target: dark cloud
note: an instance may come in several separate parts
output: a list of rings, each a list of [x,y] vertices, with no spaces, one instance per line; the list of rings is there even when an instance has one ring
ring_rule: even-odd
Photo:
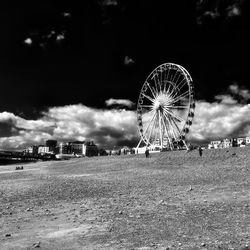
[[[135,62],[131,57],[127,56],[125,56],[124,61],[124,65],[129,66],[133,65]]]
[[[197,24],[201,25],[206,24],[209,22],[213,22],[216,20],[221,23],[225,23],[234,19],[241,16],[242,14],[242,8],[245,2],[246,1],[232,0],[234,1],[213,0],[212,1],[208,0],[197,0],[196,2],[197,20]]]
[[[15,125],[11,122],[12,123],[4,122],[0,122],[0,137],[8,137],[18,134],[18,132],[15,127]]]
[[[28,45],[26,46],[39,47],[45,49],[46,49],[59,43],[62,43],[66,38],[66,31],[64,30],[57,31],[53,30],[46,32],[38,32],[32,33],[34,32],[29,33],[27,38],[24,39],[24,44]]]
[[[63,17],[67,18],[71,18],[71,13],[69,12],[64,12],[62,13]]]
[[[225,93],[225,94],[215,96],[215,99],[222,103],[223,104],[234,104],[238,103],[241,104],[245,104],[249,103],[250,99],[250,91],[246,88],[244,86],[240,86],[236,83],[234,83],[230,85]]]
[[[100,0],[99,3],[103,6],[117,6],[118,5],[118,1],[116,0]]]

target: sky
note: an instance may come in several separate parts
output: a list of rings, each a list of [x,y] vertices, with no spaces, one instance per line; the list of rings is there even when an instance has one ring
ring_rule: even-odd
[[[0,46],[0,149],[20,149],[33,144],[38,145],[49,139],[55,139],[59,141],[86,140],[90,139],[104,147],[123,146],[121,145],[135,146],[139,139],[136,123],[136,105],[140,90],[147,76],[154,68],[163,63],[172,62],[184,66],[193,78],[196,96],[196,107],[194,120],[188,139],[195,142],[205,142],[218,138],[250,135],[249,48],[249,2],[242,0],[227,0],[157,1],[150,0],[140,1],[124,0],[88,0],[81,4],[56,1],[25,2],[2,6],[0,18],[1,35]]]

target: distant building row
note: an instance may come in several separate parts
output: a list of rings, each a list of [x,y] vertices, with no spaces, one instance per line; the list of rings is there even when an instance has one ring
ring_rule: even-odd
[[[223,148],[238,147],[250,146],[250,137],[244,137],[240,138],[235,138],[219,140],[215,141],[211,141],[208,145],[208,149],[215,148],[215,149],[219,148]]]
[[[63,143],[59,143],[59,145],[58,145],[56,140],[47,140],[45,145],[34,146],[30,146],[26,149],[25,149],[24,153],[37,155],[37,154],[41,155],[50,154],[70,154],[86,156],[97,156],[98,154],[98,149],[96,145],[95,145],[93,141],[86,142],[84,141],[78,141]]]

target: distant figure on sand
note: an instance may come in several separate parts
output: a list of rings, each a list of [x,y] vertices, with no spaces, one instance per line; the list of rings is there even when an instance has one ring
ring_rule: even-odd
[[[146,148],[145,153],[146,158],[150,157],[149,156],[149,150],[150,149]]]
[[[201,146],[200,146],[198,150],[199,150],[199,154],[201,158],[202,154],[203,150]]]

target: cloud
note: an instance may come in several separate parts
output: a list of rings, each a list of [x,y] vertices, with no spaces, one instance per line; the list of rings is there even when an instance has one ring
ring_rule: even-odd
[[[221,102],[220,103],[216,102],[211,103],[204,101],[198,101],[196,105],[196,115],[193,122],[188,138],[193,141],[206,141],[216,139],[229,137],[246,136],[250,136],[250,104],[241,105],[243,104],[228,104]]]
[[[224,94],[218,95],[215,96],[215,102],[210,103],[205,101],[198,101],[196,105],[195,116],[194,122],[191,128],[191,132],[188,138],[195,141],[206,141],[219,138],[231,137],[244,136],[250,136],[250,104],[247,103],[250,99],[250,91],[244,87],[240,86],[236,83],[232,83],[227,89]]]
[[[220,103],[225,104],[238,104],[236,103],[244,104],[248,103],[250,99],[250,91],[244,87],[240,86],[236,83],[232,83],[228,88],[228,89],[225,94],[215,96],[215,100],[218,100]]]
[[[116,0],[104,0],[100,1],[100,4],[104,6],[117,6],[118,5],[118,1]]]
[[[54,30],[52,29],[53,30],[43,31],[30,32],[29,31],[28,36],[24,41],[24,43],[26,46],[33,47],[39,47],[43,49],[47,49],[51,47],[52,48],[67,39],[67,31],[63,29]]]
[[[44,144],[47,139],[55,139],[59,141],[86,140],[94,140],[98,145],[108,147],[116,145],[123,145],[132,146],[139,140],[137,131],[136,120],[136,115],[134,111],[122,110],[107,110],[90,108],[81,104],[76,105],[71,105],[60,107],[53,107],[42,113],[41,119],[35,120],[26,120],[11,113],[6,112],[0,113],[0,135],[0,148],[5,149],[21,149],[29,145],[35,145]]]
[[[78,105],[71,105],[63,107],[58,107],[52,108],[46,113],[44,113],[44,117],[49,120],[54,120],[57,125],[54,131],[53,137],[59,140],[60,139],[66,140],[70,139],[81,140],[93,140],[99,144],[115,145],[121,140],[134,140],[138,137],[137,133],[136,120],[136,115],[134,111],[120,110],[107,110],[90,108],[80,104]]]
[[[197,20],[197,24],[199,25],[203,25],[205,24],[214,22],[216,20],[221,23],[226,23],[237,18],[241,17],[242,13],[242,9],[244,8],[245,0],[238,1],[238,0],[227,1],[217,0],[201,0],[203,1],[197,0],[196,2]]]
[[[110,107],[108,106],[118,105],[125,106],[130,108],[134,106],[134,103],[131,101],[127,99],[116,99],[110,98],[112,99],[109,99],[105,101],[106,105],[106,106]]]
[[[69,12],[64,12],[62,13],[63,17],[68,18],[69,18],[71,17],[71,13]]]
[[[229,90],[231,93],[232,94],[242,101],[244,102],[244,101],[246,102],[250,100],[250,91],[244,87],[240,87],[237,83],[235,83],[229,86]]]
[[[136,146],[139,140],[139,135],[137,127],[137,118],[136,111],[132,110],[118,109],[100,109],[88,107],[82,104],[57,107],[52,107],[42,113],[40,118],[36,120],[28,120],[9,112],[4,112],[0,113],[0,149],[22,149],[29,145],[37,145],[44,144],[47,139],[55,139],[59,141],[88,140],[94,140],[100,147],[125,146]],[[214,102],[209,102],[202,100],[196,102],[195,116],[189,133],[186,138],[193,142],[207,142],[214,139],[226,138],[242,136],[250,136],[250,105],[246,101],[250,99],[248,90],[233,83],[224,94],[217,95]],[[107,106],[111,106],[115,104],[131,106],[134,103],[125,99],[110,99],[106,101]]]
[[[235,100],[232,96],[228,95],[216,95],[215,98],[217,100],[222,104],[237,104],[237,100]]]
[[[127,56],[125,56],[124,61],[125,62],[123,62],[125,66],[130,66],[134,64],[135,62],[131,57]]]
[[[56,41],[58,41],[59,42],[65,39],[65,38],[64,34],[59,34],[58,36],[57,34]]]
[[[24,41],[25,44],[29,45],[33,44],[31,43],[33,42],[31,38],[26,38]]]
[[[230,5],[227,9],[227,17],[230,18],[236,17],[240,16],[242,11],[241,12],[241,8],[238,3],[234,3],[236,4]]]

